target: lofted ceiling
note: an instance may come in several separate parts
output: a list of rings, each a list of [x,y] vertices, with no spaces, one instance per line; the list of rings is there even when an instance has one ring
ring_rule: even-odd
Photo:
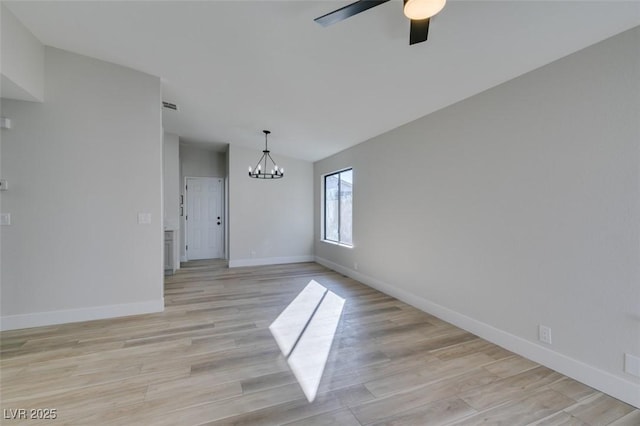
[[[216,146],[228,143],[262,150],[262,129],[271,129],[270,146],[273,152],[313,162],[461,100],[640,24],[640,1],[449,1],[444,10],[432,20],[428,42],[410,46],[408,42],[409,23],[402,13],[402,0],[391,1],[325,29],[312,19],[351,2],[298,0],[294,1],[87,1],[3,2],[43,44],[127,66],[162,78],[164,100],[179,104],[179,112],[163,111],[164,130],[180,135],[181,141]]]

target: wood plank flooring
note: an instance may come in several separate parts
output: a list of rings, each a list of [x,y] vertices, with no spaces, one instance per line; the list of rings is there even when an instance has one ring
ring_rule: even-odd
[[[230,269],[221,261],[188,262],[175,276],[166,277],[165,294],[166,309],[163,313],[11,331],[1,333],[0,395],[4,424],[139,425],[473,425],[640,425],[640,411],[549,369],[525,359],[348,278],[313,263]],[[315,402],[309,404],[267,328],[312,278],[347,300]],[[55,421],[6,419],[12,409],[57,409]]]

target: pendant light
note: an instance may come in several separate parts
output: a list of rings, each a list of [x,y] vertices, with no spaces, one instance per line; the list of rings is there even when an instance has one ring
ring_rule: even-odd
[[[281,179],[284,175],[284,169],[279,167],[272,158],[269,151],[267,141],[268,136],[271,132],[268,130],[263,130],[265,137],[265,148],[261,157],[254,168],[250,167],[248,169],[250,178],[265,179]]]

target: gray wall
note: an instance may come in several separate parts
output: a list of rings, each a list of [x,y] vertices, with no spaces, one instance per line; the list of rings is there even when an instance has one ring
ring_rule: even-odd
[[[2,99],[2,114],[12,119],[13,129],[2,130],[1,153],[2,177],[9,181],[9,190],[1,194],[3,212],[11,213],[11,225],[1,227],[1,304],[3,329],[163,310],[162,205],[162,144],[160,79],[137,71],[53,48],[45,48],[45,103],[37,103]],[[151,225],[138,225],[138,213],[151,213]]]
[[[226,153],[209,150],[195,146],[180,144],[180,153],[181,171],[182,177],[226,177]]]
[[[440,111],[403,126],[315,164],[315,252],[319,261],[396,295],[416,305],[600,388],[615,396],[640,404],[639,379],[623,372],[623,353],[640,354],[640,204],[639,200],[640,96],[640,29],[636,28]],[[321,174],[352,166],[354,170],[354,247],[350,249],[320,242]],[[546,347],[537,341],[538,324],[551,326],[554,344]]]
[[[248,178],[248,165],[254,166],[261,154],[261,149],[246,149],[230,145],[229,150],[229,248],[230,252],[229,261],[230,266],[240,266],[308,261],[313,260],[313,193],[311,189],[313,184],[313,164],[306,161],[291,159],[272,152],[273,157],[285,171],[285,177],[278,180],[261,180]]]

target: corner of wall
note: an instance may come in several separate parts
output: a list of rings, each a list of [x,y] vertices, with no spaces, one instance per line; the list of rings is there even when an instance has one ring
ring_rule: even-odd
[[[1,42],[1,49],[0,47],[2,68],[0,72],[2,76],[1,98],[42,102],[44,98],[44,46],[18,19],[5,4],[1,4],[0,20]]]

